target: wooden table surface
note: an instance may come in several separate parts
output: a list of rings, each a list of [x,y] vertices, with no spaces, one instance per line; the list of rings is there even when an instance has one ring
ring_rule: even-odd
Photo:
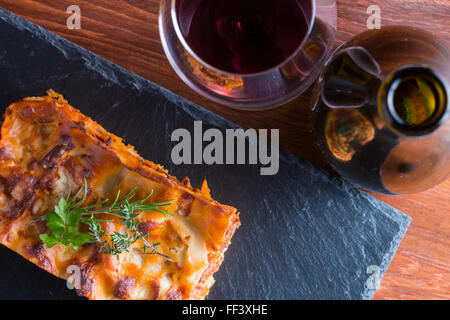
[[[195,93],[180,80],[170,66],[163,52],[158,32],[158,20],[159,0],[37,0],[0,0],[0,6],[50,30],[118,64],[247,128],[280,128],[280,145],[319,166],[329,169],[316,148],[312,138],[309,118],[312,114],[307,105],[308,93],[288,104],[277,109],[261,112],[245,112],[233,110],[213,103]],[[450,299],[450,179],[439,186],[419,194],[404,196],[374,195],[412,217],[413,221],[375,296],[375,299]],[[336,37],[336,45],[341,44],[352,36],[366,30],[367,8],[375,4],[381,8],[382,25],[395,24],[413,24],[433,32],[445,41],[450,41],[450,30],[448,26],[450,15],[450,0],[338,0],[338,31]],[[79,5],[81,9],[81,30],[70,30],[65,26],[68,16],[67,7],[74,4]]]

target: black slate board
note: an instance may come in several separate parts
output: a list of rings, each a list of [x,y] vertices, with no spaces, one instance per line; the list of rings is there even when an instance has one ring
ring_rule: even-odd
[[[26,96],[43,95],[46,89],[52,88],[64,95],[70,103],[111,131],[135,146],[142,156],[166,167],[174,176],[190,176],[194,186],[200,186],[203,178],[207,178],[215,200],[240,208],[242,227],[237,231],[208,299],[370,299],[376,291],[367,286],[369,278],[375,271],[368,266],[378,266],[380,275],[384,274],[410,222],[409,217],[339,179],[333,177],[285,151],[281,151],[280,170],[277,176],[260,176],[259,166],[237,165],[233,166],[173,165],[169,157],[174,144],[170,142],[171,133],[177,128],[186,128],[192,131],[194,120],[203,120],[204,128],[237,128],[232,123],[43,29],[0,8],[0,113],[12,102]],[[65,282],[46,273],[3,246],[0,249],[0,299],[77,299],[74,291],[67,290]]]

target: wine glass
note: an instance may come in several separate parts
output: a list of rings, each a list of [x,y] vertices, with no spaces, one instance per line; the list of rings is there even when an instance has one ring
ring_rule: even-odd
[[[183,81],[199,94],[217,103],[241,110],[262,110],[274,108],[293,99],[302,93],[314,82],[332,49],[336,30],[337,17],[335,0],[161,0],[159,23],[160,35],[165,52],[172,66]]]

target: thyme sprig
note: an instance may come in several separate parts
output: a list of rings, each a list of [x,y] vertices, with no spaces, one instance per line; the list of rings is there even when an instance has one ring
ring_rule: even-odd
[[[106,254],[119,256],[122,252],[129,252],[130,247],[141,239],[144,245],[140,248],[143,254],[156,254],[170,260],[168,256],[161,253],[157,250],[159,243],[151,243],[148,233],[142,233],[139,229],[139,222],[138,218],[143,212],[154,211],[162,213],[164,216],[171,215],[171,213],[161,208],[171,204],[173,201],[162,202],[158,203],[144,203],[152,196],[153,191],[146,197],[142,199],[133,201],[136,195],[136,187],[121,199],[119,190],[114,200],[110,205],[108,198],[102,201],[88,206],[83,206],[87,196],[87,184],[85,179],[84,186],[72,198],[70,194],[65,198],[61,197],[53,210],[45,215],[50,234],[40,234],[40,239],[46,244],[46,248],[50,248],[58,244],[62,244],[67,248],[70,246],[75,249],[87,243],[94,243],[96,242],[100,244],[99,252]],[[125,226],[125,232],[115,232],[107,235],[107,231],[102,229],[101,222],[111,222],[115,219],[119,219],[121,224]],[[89,233],[84,233],[79,231],[80,224],[86,224],[89,228]],[[96,217],[101,214],[109,216],[113,219],[101,219]],[[84,190],[81,200],[77,200],[83,190]]]

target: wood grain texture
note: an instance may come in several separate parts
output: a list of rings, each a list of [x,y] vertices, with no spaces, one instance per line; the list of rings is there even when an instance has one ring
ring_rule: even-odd
[[[158,28],[159,0],[40,0],[36,1],[24,0],[0,0],[0,6],[48,29],[118,64],[247,128],[280,128],[280,145],[319,166],[329,169],[316,148],[312,136],[310,122],[311,113],[308,92],[290,103],[277,109],[260,112],[246,112],[233,110],[213,103],[195,93],[180,80],[170,66],[165,56],[159,39]],[[376,294],[374,299],[450,299],[450,179],[441,185],[423,193],[402,197],[375,195],[375,196],[413,217],[413,222]],[[380,5],[383,25],[394,24],[412,24],[432,32],[439,36],[445,41],[450,41],[450,30],[448,26],[450,15],[450,0],[357,0],[338,0],[338,31],[336,39],[337,46],[356,34],[366,30],[367,8],[373,4]],[[75,3],[81,7],[82,21],[81,30],[70,30],[66,27],[67,7]]]

